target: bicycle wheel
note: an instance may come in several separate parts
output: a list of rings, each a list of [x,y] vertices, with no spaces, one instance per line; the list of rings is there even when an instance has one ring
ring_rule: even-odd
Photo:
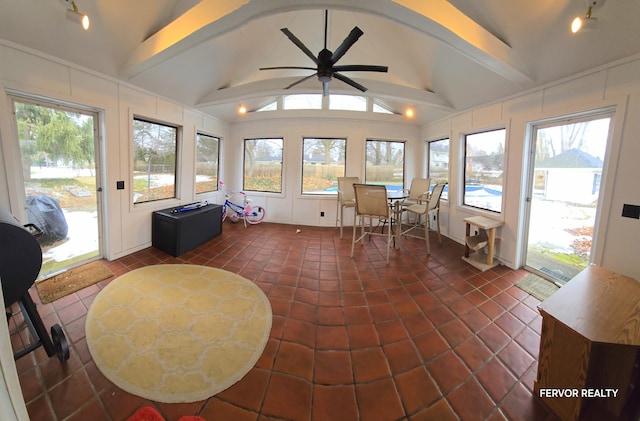
[[[252,206],[251,208],[252,212],[249,214],[245,215],[245,219],[247,223],[253,224],[257,224],[263,221],[263,220],[265,216],[265,211],[263,207],[259,206]]]
[[[224,222],[227,216],[227,206],[223,206],[222,215],[221,220]]]

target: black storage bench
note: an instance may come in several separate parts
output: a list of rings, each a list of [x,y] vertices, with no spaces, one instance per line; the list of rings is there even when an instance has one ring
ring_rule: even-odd
[[[191,250],[221,234],[222,230],[222,205],[209,204],[197,209],[180,212],[175,212],[176,207],[153,212],[152,217],[152,245],[157,248],[175,257],[179,256]]]

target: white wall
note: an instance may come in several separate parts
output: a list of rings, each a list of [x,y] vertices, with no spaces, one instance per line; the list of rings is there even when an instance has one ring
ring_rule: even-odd
[[[601,187],[600,216],[596,228],[597,241],[594,245],[594,262],[640,280],[640,266],[637,261],[637,246],[640,235],[640,221],[621,217],[623,203],[640,205],[640,190],[637,185],[640,156],[640,141],[637,134],[640,129],[640,59],[636,57],[572,77],[554,84],[462,113],[423,127],[422,137],[427,140],[449,135],[451,139],[451,151],[449,199],[449,224],[446,231],[448,236],[463,244],[465,224],[462,219],[482,212],[459,205],[463,166],[461,144],[461,136],[469,132],[502,126],[507,128],[504,200],[502,215],[489,215],[504,220],[505,224],[497,233],[501,239],[497,249],[497,256],[504,263],[513,268],[522,265],[522,236],[518,234],[524,211],[524,178],[528,128],[531,123],[552,118],[611,107],[615,108],[611,135]]]
[[[108,77],[11,44],[0,41],[0,129],[2,153],[0,161],[0,205],[8,207],[15,216],[26,218],[19,150],[15,124],[12,113],[12,104],[7,92],[28,96],[39,97],[89,108],[98,112],[101,120],[102,150],[104,154],[103,184],[105,254],[108,259],[115,259],[151,245],[151,211],[201,200],[219,201],[218,194],[200,195],[196,197],[194,190],[195,134],[197,130],[225,139],[228,133],[228,124],[181,105],[119,82]],[[136,205],[132,205],[132,178],[130,152],[132,146],[131,135],[132,131],[131,122],[133,114],[180,126],[182,130],[182,139],[179,153],[181,170],[178,187],[179,199]],[[116,190],[117,180],[125,180],[125,190]]]

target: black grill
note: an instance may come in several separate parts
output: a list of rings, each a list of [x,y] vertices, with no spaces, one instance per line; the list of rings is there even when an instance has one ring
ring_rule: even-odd
[[[51,338],[49,335],[37,311],[36,306],[28,292],[38,276],[42,265],[42,251],[36,237],[43,233],[37,226],[30,224],[23,226],[5,209],[0,206],[0,279],[3,290],[5,309],[17,302],[19,304],[22,314],[34,340],[22,349],[15,352],[14,356],[16,360],[43,345],[48,357],[55,355],[62,361],[69,359],[69,351],[68,344],[61,327],[57,324],[51,327]],[[7,312],[8,319],[12,316],[11,312]]]

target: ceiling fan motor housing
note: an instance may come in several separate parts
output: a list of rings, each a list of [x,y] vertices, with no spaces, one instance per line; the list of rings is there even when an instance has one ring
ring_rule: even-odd
[[[281,30],[286,36],[316,64],[316,69],[308,67],[292,66],[281,66],[260,68],[260,70],[291,69],[302,69],[315,70],[318,79],[323,85],[323,94],[328,96],[328,84],[333,77],[363,92],[367,92],[367,88],[338,72],[347,71],[362,71],[387,72],[388,68],[384,66],[356,65],[334,66],[337,61],[344,55],[363,34],[362,30],[356,26],[351,31],[349,34],[333,53],[326,48],[327,38],[327,19],[328,11],[325,11],[325,47],[319,52],[317,57],[290,31],[286,28],[281,28]],[[284,89],[288,89],[296,85],[305,81],[315,74],[311,74],[289,85]]]

